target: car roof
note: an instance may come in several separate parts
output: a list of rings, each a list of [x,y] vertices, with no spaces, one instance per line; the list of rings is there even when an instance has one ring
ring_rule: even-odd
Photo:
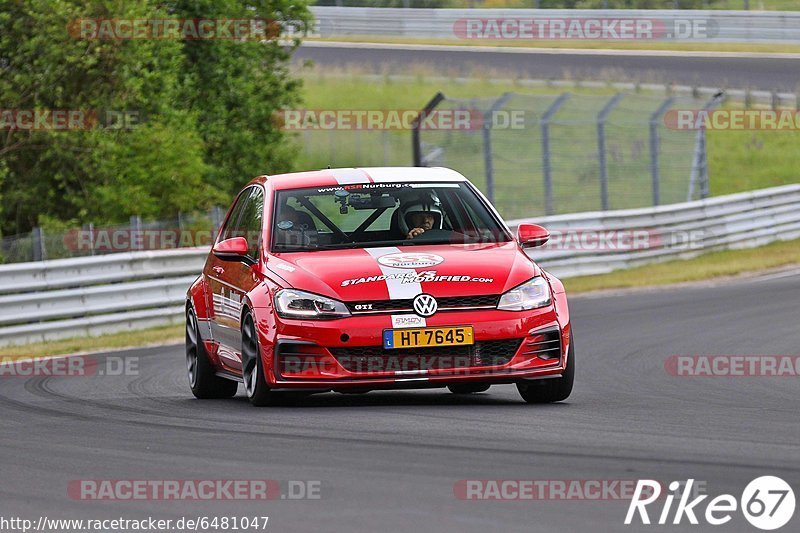
[[[365,168],[340,168],[281,174],[268,176],[260,176],[252,181],[260,183],[267,183],[275,190],[280,190],[322,186],[332,186],[362,183],[445,182],[466,182],[467,178],[452,169],[440,167],[369,167]]]

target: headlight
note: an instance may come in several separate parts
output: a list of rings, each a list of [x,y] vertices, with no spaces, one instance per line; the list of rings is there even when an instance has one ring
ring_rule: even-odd
[[[551,293],[549,285],[543,277],[536,277],[508,291],[502,295],[496,308],[502,310],[519,311],[533,309],[548,306],[551,302]]]
[[[345,304],[339,301],[315,294],[293,289],[282,289],[275,294],[274,301],[276,310],[279,316],[286,318],[315,319],[348,317],[350,313]]]

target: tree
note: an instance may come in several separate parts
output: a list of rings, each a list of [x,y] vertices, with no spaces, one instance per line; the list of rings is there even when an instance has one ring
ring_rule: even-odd
[[[292,156],[283,135],[270,121],[274,109],[294,103],[298,83],[290,79],[286,70],[292,47],[282,47],[276,42],[190,41],[173,39],[84,39],[73,32],[79,19],[262,18],[310,20],[305,5],[286,2],[258,2],[245,6],[238,2],[158,2],[154,0],[59,0],[0,0],[0,94],[4,95],[0,115],[0,187],[0,230],[6,234],[28,231],[44,214],[51,220],[104,223],[125,221],[132,213],[148,217],[173,216],[177,210],[188,211],[223,202],[250,176],[289,167]],[[17,129],[19,112],[47,113],[55,109],[82,112],[86,128]],[[122,128],[105,127],[109,116],[132,115],[139,122]]]

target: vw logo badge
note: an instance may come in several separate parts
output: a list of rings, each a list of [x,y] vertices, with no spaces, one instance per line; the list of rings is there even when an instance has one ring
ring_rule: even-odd
[[[413,310],[420,316],[425,317],[429,317],[436,313],[438,306],[437,302],[433,296],[426,294],[420,294],[413,299]]]

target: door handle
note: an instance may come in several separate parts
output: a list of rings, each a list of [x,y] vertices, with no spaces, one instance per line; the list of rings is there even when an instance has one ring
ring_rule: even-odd
[[[216,266],[212,267],[212,270],[215,274],[220,275],[224,274],[224,268],[220,266]]]

